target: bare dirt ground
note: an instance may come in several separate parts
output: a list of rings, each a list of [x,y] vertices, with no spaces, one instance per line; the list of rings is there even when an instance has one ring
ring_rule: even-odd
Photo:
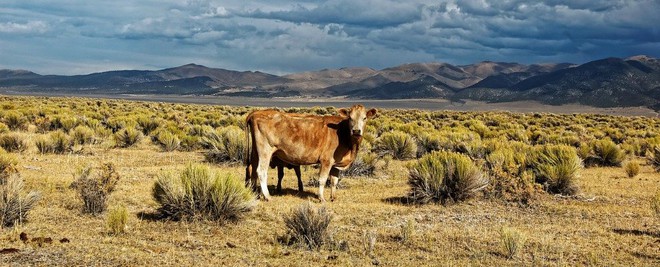
[[[391,109],[449,110],[462,111],[503,111],[529,113],[536,112],[565,114],[580,113],[587,113],[626,116],[639,116],[656,117],[660,115],[653,110],[645,107],[608,108],[601,108],[575,104],[571,104],[556,106],[544,104],[532,101],[523,101],[499,103],[489,103],[477,101],[468,101],[460,103],[439,99],[412,99],[390,100],[372,100],[337,98],[259,98],[237,97],[202,96],[160,95],[137,95],[89,94],[51,93],[30,93],[14,91],[3,89],[0,94],[11,95],[54,96],[70,96],[95,98],[118,99],[157,102],[201,104],[258,107],[298,107],[351,106],[355,104],[361,104],[373,107]]]

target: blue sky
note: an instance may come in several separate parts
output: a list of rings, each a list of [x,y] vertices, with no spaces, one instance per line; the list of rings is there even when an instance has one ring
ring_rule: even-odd
[[[413,62],[444,62],[460,65],[487,60],[524,63],[563,62],[581,63],[606,57],[626,57],[639,54],[660,57],[660,1],[590,0],[510,1],[481,0],[459,1],[396,1],[384,0],[286,1],[282,0],[260,1],[208,1],[204,0],[184,1],[144,1],[3,0],[0,6],[0,68],[31,70],[41,74],[79,74],[120,69],[159,69],[191,63],[236,70],[256,70],[277,74],[352,66],[364,66],[377,69]]]

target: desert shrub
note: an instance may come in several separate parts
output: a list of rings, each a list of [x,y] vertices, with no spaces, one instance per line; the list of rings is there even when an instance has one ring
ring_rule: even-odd
[[[212,173],[208,167],[201,165],[189,165],[176,177],[170,174],[162,174],[156,181],[152,190],[152,194],[156,202],[160,204],[159,211],[163,216],[176,220],[189,220],[200,218],[222,221],[235,221],[241,218],[242,214],[251,210],[256,204],[255,195],[245,186],[243,182],[228,175],[222,175],[218,173]]]
[[[414,139],[408,134],[403,132],[397,131],[385,133],[378,138],[375,142],[374,149],[377,153],[381,154],[388,154],[392,155],[396,159],[411,159],[416,157],[417,153],[417,145]]]
[[[652,211],[654,212],[656,216],[660,217],[660,191],[657,191],[652,197],[650,202]]]
[[[96,215],[105,211],[107,207],[107,199],[114,190],[120,178],[120,177],[112,163],[104,163],[95,172],[94,168],[88,167],[78,171],[77,176],[78,177],[71,186],[77,190],[79,195],[83,202],[83,213],[87,213]]]
[[[75,117],[71,117],[67,116],[68,117],[59,117],[55,119],[54,123],[57,127],[57,128],[61,129],[66,132],[68,132],[74,128],[78,125],[78,121]]]
[[[160,145],[163,150],[166,151],[173,151],[179,148],[181,143],[178,137],[168,131],[160,131],[156,137],[156,141],[158,145]]]
[[[54,148],[53,144],[50,139],[44,136],[40,136],[35,138],[35,145],[40,154],[54,153]]]
[[[107,217],[107,227],[110,234],[116,235],[124,233],[126,229],[128,220],[128,212],[125,206],[119,206],[109,210]]]
[[[219,131],[212,131],[206,134],[201,140],[202,146],[209,149],[205,154],[206,160],[213,163],[230,162],[230,163],[243,162],[246,155],[244,155],[246,150],[245,135],[244,131],[234,125],[220,129]]]
[[[624,165],[624,169],[626,173],[629,178],[632,178],[638,175],[640,171],[640,166],[638,162],[634,161],[629,161]]]
[[[195,136],[187,135],[184,134],[179,136],[179,138],[181,142],[180,144],[181,150],[188,151],[193,151],[201,148],[202,146],[201,141],[202,140],[199,136]]]
[[[33,208],[41,197],[40,192],[30,192],[25,196],[22,191],[24,186],[23,181],[17,174],[13,174],[6,178],[4,183],[0,184],[0,222],[3,227],[11,227],[18,223],[23,223],[26,219],[30,210]]]
[[[332,214],[324,207],[314,208],[312,204],[308,202],[292,210],[289,214],[284,216],[284,222],[287,230],[288,244],[297,244],[305,246],[310,249],[318,249],[328,240],[328,228],[332,220]]]
[[[213,128],[207,125],[201,125],[195,124],[190,128],[189,133],[190,135],[195,136],[202,137],[207,135],[213,131]]]
[[[144,117],[138,117],[136,120],[137,124],[141,130],[144,135],[148,135],[153,131],[157,129],[160,125],[160,121],[158,119],[142,116]]]
[[[419,203],[438,202],[446,203],[463,201],[473,196],[479,191],[485,188],[488,184],[488,180],[482,172],[475,165],[469,157],[458,153],[452,152],[440,151],[428,154],[419,159],[416,163],[409,167],[409,178],[408,182],[411,187],[409,198],[415,202]]]
[[[376,164],[378,160],[378,156],[374,153],[358,153],[358,154],[353,162],[350,167],[343,171],[342,170],[342,174],[346,176],[373,176],[376,170]]]
[[[0,147],[1,147],[8,152],[21,152],[25,151],[28,147],[28,143],[26,139],[21,135],[17,133],[8,133],[0,135]]]
[[[69,136],[61,130],[59,130],[50,134],[49,135],[50,141],[49,141],[52,146],[52,149],[51,149],[53,153],[62,154],[69,152],[72,150],[73,144],[71,137]]]
[[[90,128],[86,126],[80,125],[71,130],[70,134],[73,144],[83,145],[88,144],[94,143],[95,139],[94,134],[95,136],[95,131]]]
[[[650,153],[648,159],[649,157],[649,162],[654,168],[656,172],[660,172],[660,146],[655,146]]]
[[[138,143],[143,139],[144,135],[139,131],[134,128],[126,128],[121,130],[120,130],[114,134],[114,139],[117,147],[123,148],[127,148],[133,146]]]
[[[527,204],[534,199],[539,191],[535,184],[533,175],[525,170],[527,163],[527,156],[525,152],[508,148],[501,148],[494,151],[486,157],[486,161],[490,178],[490,183],[486,191],[488,196],[499,199]]]
[[[438,134],[422,132],[418,134],[417,143],[417,157],[420,157],[424,155],[433,151],[438,151],[442,149],[442,139]]]
[[[500,231],[500,242],[502,247],[504,251],[505,256],[510,259],[514,258],[518,254],[519,254],[524,245],[526,239],[523,233],[513,228],[503,227]]]
[[[574,148],[566,145],[546,145],[538,147],[535,151],[533,159],[532,168],[536,177],[536,181],[544,185],[544,187],[548,192],[569,195],[577,194],[578,187],[575,182],[582,167],[582,163]]]
[[[18,112],[14,111],[10,111],[4,114],[4,124],[6,124],[10,130],[14,131],[22,129],[25,127],[28,120],[27,119],[24,115]]]
[[[585,159],[585,163],[589,166],[595,165],[600,166],[620,166],[625,157],[624,152],[612,141],[608,139],[604,139],[602,140],[596,140],[591,143],[591,149],[592,153]]]
[[[0,184],[3,184],[6,179],[10,176],[18,172],[18,161],[15,156],[12,155],[7,153],[1,149],[0,150]]]
[[[9,127],[5,124],[1,122],[0,123],[0,134],[6,133],[10,131]]]

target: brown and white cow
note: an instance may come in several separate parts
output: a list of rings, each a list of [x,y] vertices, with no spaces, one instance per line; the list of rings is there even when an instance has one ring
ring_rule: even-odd
[[[324,196],[324,189],[327,178],[331,177],[331,200],[337,199],[335,194],[339,171],[348,168],[357,155],[366,121],[377,114],[377,109],[366,110],[362,105],[355,105],[349,109],[339,109],[339,116],[328,116],[306,115],[286,113],[275,110],[266,110],[254,111],[246,117],[246,135],[248,139],[248,149],[250,153],[247,158],[246,177],[250,178],[252,185],[256,186],[257,178],[261,188],[261,192],[266,200],[270,200],[270,196],[267,186],[267,171],[272,158],[275,157],[285,163],[294,166],[307,165],[320,163],[319,188],[318,196],[321,201],[325,201]]]

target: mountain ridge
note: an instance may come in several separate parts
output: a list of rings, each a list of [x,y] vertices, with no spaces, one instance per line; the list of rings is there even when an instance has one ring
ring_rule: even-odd
[[[454,65],[442,62],[408,63],[378,70],[367,67],[351,67],[294,73],[280,76],[257,71],[237,71],[219,68],[212,68],[192,63],[180,66],[158,70],[117,70],[70,76],[58,75],[41,75],[28,70],[0,69],[0,88],[40,92],[74,92],[128,94],[136,93],[147,94],[240,96],[273,97],[339,97],[373,99],[386,99],[433,98],[457,100],[468,99],[490,102],[502,102],[526,100],[534,100],[549,104],[577,103],[600,107],[637,106],[660,108],[660,60],[643,54],[626,58],[605,58],[581,64],[563,63],[524,64],[513,62],[500,62],[486,61],[465,65]]]

